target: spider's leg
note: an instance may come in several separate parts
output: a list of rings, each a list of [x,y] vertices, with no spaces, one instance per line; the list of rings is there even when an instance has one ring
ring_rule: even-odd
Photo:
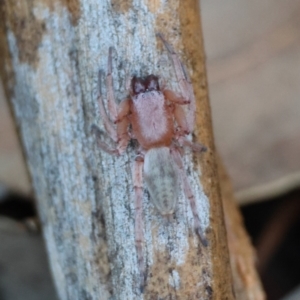
[[[129,121],[128,117],[130,110],[129,99],[122,101],[118,107],[114,101],[112,86],[112,78],[111,73],[108,74],[107,81],[110,81],[111,85],[108,89],[108,108],[111,115],[110,103],[114,103],[114,109],[119,111],[114,120],[114,123],[112,121],[106,112],[102,95],[102,91],[101,87],[102,77],[103,72],[99,70],[98,79],[98,101],[100,113],[104,124],[104,126],[107,132],[106,137],[108,134],[113,143],[114,144],[118,143],[112,148],[107,144],[101,140],[101,136],[106,135],[95,125],[92,126],[92,131],[96,134],[99,147],[108,153],[113,154],[122,154],[126,149],[130,138],[128,133]],[[111,51],[112,51],[111,47],[109,53],[108,66],[109,64],[108,71],[111,72]],[[117,123],[116,128],[114,124]]]
[[[208,242],[201,227],[200,220],[199,216],[197,211],[195,198],[189,183],[188,180],[186,173],[184,169],[183,162],[180,154],[176,148],[173,148],[171,152],[172,155],[175,161],[179,168],[180,173],[183,183],[184,192],[186,196],[189,200],[194,219],[194,224],[195,230],[198,235],[203,246],[208,246]]]
[[[108,63],[108,67],[106,80],[107,88],[107,93],[108,107],[109,113],[111,118],[114,123],[117,121],[118,112],[118,108],[116,103],[115,100],[113,88],[112,68],[112,53],[114,49],[115,48],[111,47],[109,49]]]
[[[133,179],[135,198],[135,242],[138,262],[138,266],[140,275],[140,288],[143,292],[145,282],[146,274],[145,266],[144,262],[143,247],[144,238],[143,231],[143,214],[142,216],[143,209],[142,205],[143,195],[143,172],[144,158],[139,155],[135,160],[134,164],[133,173]]]
[[[179,83],[182,96],[186,99],[189,99],[189,93],[188,82],[186,76],[184,68],[183,70],[183,65],[177,54],[174,50],[172,46],[168,43],[161,33],[156,34],[158,35],[163,42],[169,53],[170,53],[173,64],[175,71],[176,76]]]
[[[189,125],[187,121],[186,114],[186,113],[183,108],[179,105],[175,105],[174,112],[174,117],[178,127],[176,127],[177,130],[176,135],[179,137],[186,135],[190,134],[189,129]]]
[[[128,145],[130,138],[129,131],[128,133],[129,122],[128,118],[125,116],[124,118],[123,116],[117,124],[117,132],[118,142],[117,140],[118,146],[117,144],[118,153],[121,154],[125,151]]]
[[[168,43],[161,33],[156,34],[160,37],[171,56],[171,57],[175,71],[176,76],[178,81],[181,93],[181,94],[185,99],[189,101],[188,108],[187,119],[189,126],[189,131],[192,132],[194,128],[195,116],[196,105],[194,93],[191,81],[187,71],[185,67],[179,58],[178,54],[174,51],[173,47]]]
[[[188,91],[189,91],[188,87],[188,83],[182,66],[182,63],[177,54],[174,50],[172,46],[168,43],[161,33],[158,33],[157,36],[160,37],[171,56],[177,79],[179,83],[182,96],[186,99],[188,100],[189,99],[189,95]]]
[[[190,105],[189,103],[188,108],[187,114],[186,116],[189,124],[189,128],[190,132],[192,132],[194,128],[195,124],[196,103],[196,101],[192,83],[189,75],[184,64],[181,62],[183,72],[184,72],[188,88],[189,97],[190,101]]]
[[[111,137],[105,132],[101,130],[100,129],[97,125],[93,124],[91,128],[92,133],[96,135],[97,141],[98,146],[103,150],[108,153],[114,155],[118,155],[119,153],[118,149],[115,147],[113,148],[107,144],[107,143],[102,140],[103,136],[106,138],[111,140],[112,141],[110,142],[115,144]]]
[[[98,103],[101,117],[103,121],[104,126],[108,134],[109,134],[113,141],[117,142],[117,133],[115,128],[112,122],[109,118],[105,109],[103,99],[101,90],[101,86],[102,76],[103,72],[100,70],[98,74]]]
[[[190,133],[189,130],[189,126],[185,111],[184,111],[183,107],[179,105],[175,105],[174,112],[174,117],[177,124],[178,125],[177,130],[175,133],[175,138],[178,142],[181,147],[187,147],[191,149],[192,151],[197,152],[204,152],[208,149],[204,145],[200,143],[196,143],[192,142],[185,137]]]
[[[170,101],[175,103],[176,104],[183,105],[190,104],[190,99],[187,99],[181,96],[179,96],[174,92],[173,91],[168,89],[164,89],[163,92],[164,95],[166,99]]]
[[[187,147],[191,149],[192,151],[197,152],[205,152],[207,151],[207,147],[204,145],[200,143],[195,143],[189,140],[184,136],[179,136],[177,139],[178,142],[181,147]]]
[[[123,118],[117,125],[117,143],[105,132],[101,131],[99,127],[97,125],[93,124],[91,129],[92,131],[96,136],[98,145],[101,149],[110,154],[121,155],[126,149],[128,145],[130,138],[128,131],[129,122],[127,118]],[[115,145],[114,146],[113,148],[106,143],[102,139],[103,135],[105,139],[110,139],[111,144]]]

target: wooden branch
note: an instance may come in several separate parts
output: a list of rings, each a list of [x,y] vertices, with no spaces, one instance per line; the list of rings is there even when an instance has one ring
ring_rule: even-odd
[[[231,266],[234,284],[235,298],[241,300],[262,300],[266,299],[256,268],[256,255],[248,235],[244,227],[242,217],[236,205],[230,180],[222,162],[221,159],[218,159],[218,167],[224,211],[228,240],[229,249]]]
[[[20,130],[35,191],[53,275],[60,299],[194,299],[233,299],[231,277],[222,208],[217,175],[208,98],[198,0],[186,0],[152,1],[148,0],[132,1],[112,0],[108,1],[78,0],[46,2],[41,0],[21,2],[4,0],[1,5],[4,12],[0,38],[4,45],[1,72],[4,77],[6,91],[11,100]],[[113,63],[114,88],[117,99],[125,97],[125,83],[126,73],[140,75],[155,73],[162,77],[171,89],[178,89],[174,72],[166,51],[156,37],[157,32],[162,32],[183,59],[191,76],[197,101],[197,127],[194,138],[207,146],[210,151],[200,156],[185,154],[185,167],[189,174],[189,179],[195,193],[198,211],[210,245],[206,248],[202,247],[193,227],[193,216],[187,199],[181,193],[176,214],[169,221],[158,214],[149,200],[148,194],[144,193],[145,240],[144,245],[147,269],[146,287],[142,295],[139,286],[139,276],[134,238],[134,214],[131,166],[134,156],[132,146],[122,157],[114,158],[99,150],[91,133],[91,127],[95,122],[104,128],[99,116],[97,101],[97,74],[99,69],[106,71],[108,48],[113,45],[119,54]]]

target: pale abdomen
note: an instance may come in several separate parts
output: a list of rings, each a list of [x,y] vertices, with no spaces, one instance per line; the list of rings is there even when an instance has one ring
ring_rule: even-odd
[[[173,213],[176,207],[180,184],[178,168],[176,164],[172,158],[170,153],[170,149],[166,147],[162,147],[160,148],[154,148],[149,150],[146,154],[144,160],[144,177],[146,185],[150,194],[151,200],[155,206],[162,215],[167,215]]]

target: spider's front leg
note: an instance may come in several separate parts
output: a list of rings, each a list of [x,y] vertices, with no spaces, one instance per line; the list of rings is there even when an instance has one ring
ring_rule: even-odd
[[[103,133],[94,123],[92,126],[92,132],[97,135],[97,140],[99,147],[108,153],[120,155],[126,150],[130,138],[128,133],[129,121],[128,116],[130,112],[129,99],[122,101],[118,106],[115,101],[113,90],[112,71],[112,52],[113,48],[109,48],[108,65],[108,70],[106,79],[107,85],[108,114],[105,108],[102,94],[102,90],[101,85],[103,72],[99,70],[98,79],[98,102],[100,113],[106,132],[107,133]],[[114,146],[113,148],[106,143],[107,142],[102,141],[103,136],[108,136]]]
[[[142,204],[143,196],[143,173],[144,159],[142,155],[138,155],[135,160],[133,168],[133,182],[134,186],[135,208],[135,242],[137,255],[139,272],[140,278],[140,288],[141,292],[143,292],[146,275],[145,264],[144,265],[143,245],[144,239],[143,230],[144,226],[143,217],[143,208]]]
[[[161,39],[168,51],[171,57],[175,71],[176,76],[179,84],[181,94],[186,103],[178,103],[181,104],[188,104],[188,108],[186,116],[187,122],[188,132],[192,132],[194,128],[195,119],[196,103],[192,84],[189,76],[183,64],[178,55],[174,50],[172,46],[168,43],[161,33],[158,33],[157,36]]]

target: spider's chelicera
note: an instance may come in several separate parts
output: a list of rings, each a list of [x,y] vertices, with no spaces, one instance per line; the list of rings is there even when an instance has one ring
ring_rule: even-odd
[[[186,147],[196,152],[206,151],[205,146],[189,141],[186,136],[194,130],[195,100],[193,89],[186,71],[178,56],[170,45],[161,34],[158,34],[171,56],[181,93],[179,96],[172,91],[159,85],[159,80],[157,76],[151,75],[142,78],[134,76],[131,80],[129,97],[117,105],[114,98],[112,79],[112,54],[113,48],[109,48],[107,80],[107,112],[104,106],[100,83],[103,72],[99,72],[99,104],[100,112],[107,134],[111,139],[114,147],[109,146],[103,139],[103,132],[94,124],[92,128],[97,137],[98,145],[105,151],[111,154],[120,155],[126,150],[130,139],[136,139],[138,143],[133,170],[133,179],[135,198],[135,239],[139,269],[141,277],[141,288],[144,284],[145,274],[145,267],[143,253],[143,225],[142,208],[143,186],[143,180],[150,194],[151,201],[162,215],[169,215],[173,213],[176,207],[180,187],[182,182],[184,192],[190,203],[194,218],[195,229],[203,245],[207,246],[207,241],[201,228],[194,195],[190,186],[185,172],[182,158],[183,148]]]
[[[132,94],[135,96],[139,95],[138,94],[147,92],[152,91],[159,91],[160,88],[159,87],[158,77],[154,75],[150,75],[144,78],[134,76],[132,79],[131,83],[132,87]]]

